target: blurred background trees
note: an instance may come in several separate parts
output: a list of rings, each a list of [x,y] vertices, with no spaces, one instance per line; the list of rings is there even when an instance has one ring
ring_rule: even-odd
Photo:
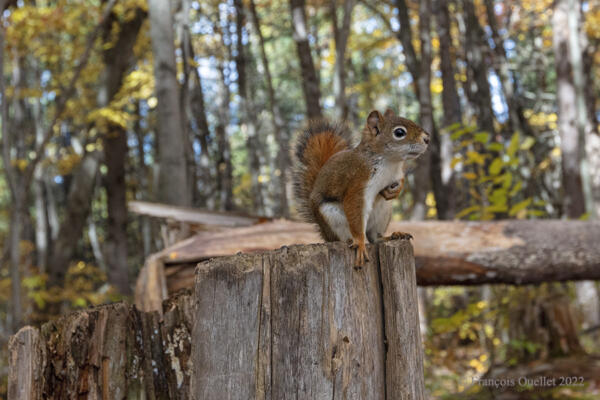
[[[600,56],[600,3],[596,1],[425,0],[421,1],[326,0],[244,0],[216,1],[102,0],[94,2],[67,0],[1,0],[0,50],[2,169],[0,179],[0,241],[2,248],[0,334],[3,341],[23,323],[39,323],[61,312],[130,295],[133,281],[146,256],[164,246],[159,228],[146,218],[127,213],[127,201],[135,199],[269,216],[294,216],[294,204],[289,186],[290,143],[306,119],[320,117],[343,118],[357,131],[371,109],[393,107],[402,115],[417,121],[433,135],[431,149],[414,167],[394,217],[408,219],[595,218],[600,211],[600,139],[599,132]],[[438,322],[431,326],[431,349],[444,346],[431,359],[444,357],[452,340],[478,342],[481,354],[509,357],[542,352],[534,342],[538,326],[525,333],[511,328],[511,305],[523,307],[515,298],[575,299],[572,286],[540,288],[429,289],[425,296],[428,318]],[[597,283],[584,286],[597,304]],[[589,328],[600,322],[599,314],[582,320]],[[482,322],[481,317],[493,313],[497,326]],[[450,378],[443,390],[462,390]],[[539,308],[523,315],[540,315]],[[478,363],[465,366],[478,372]]]

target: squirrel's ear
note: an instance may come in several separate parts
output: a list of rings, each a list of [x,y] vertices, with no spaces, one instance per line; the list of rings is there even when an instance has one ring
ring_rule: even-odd
[[[384,116],[386,119],[390,119],[396,116],[395,112],[390,108],[387,108],[385,112]]]
[[[372,110],[367,119],[367,126],[375,135],[379,134],[379,130],[377,126],[379,122],[383,121],[383,117],[379,111],[375,110]]]

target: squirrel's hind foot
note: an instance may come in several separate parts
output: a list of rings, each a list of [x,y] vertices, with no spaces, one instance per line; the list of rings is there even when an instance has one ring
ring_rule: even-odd
[[[355,269],[359,269],[369,261],[369,259],[366,248],[365,241],[363,240],[350,239],[348,242],[349,243],[349,247],[356,250],[356,259],[354,265]]]

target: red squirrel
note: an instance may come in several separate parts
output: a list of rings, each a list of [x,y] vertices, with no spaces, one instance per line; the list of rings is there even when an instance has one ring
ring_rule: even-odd
[[[347,241],[356,251],[355,266],[359,267],[369,260],[366,251],[366,240],[372,243],[382,240],[410,238],[409,234],[396,232],[388,238],[383,236],[389,224],[392,213],[391,201],[401,192],[404,179],[404,161],[416,158],[427,150],[430,135],[414,122],[396,115],[389,108],[384,115],[375,110],[369,113],[359,145],[352,145],[352,136],[346,125],[333,123],[323,120],[311,121],[306,129],[301,132],[294,148],[295,156],[294,188],[298,211],[306,220],[317,224],[324,241]]]

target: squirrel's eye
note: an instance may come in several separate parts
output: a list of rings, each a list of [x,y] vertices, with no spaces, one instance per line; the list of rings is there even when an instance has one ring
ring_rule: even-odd
[[[395,138],[398,139],[403,139],[407,134],[407,132],[405,128],[403,127],[398,127],[394,129],[393,133]]]

